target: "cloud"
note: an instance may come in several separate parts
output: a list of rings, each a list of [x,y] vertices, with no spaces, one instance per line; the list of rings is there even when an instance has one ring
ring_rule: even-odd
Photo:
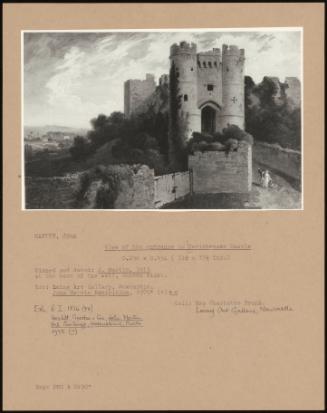
[[[24,33],[24,77],[25,123],[30,125],[55,123],[70,126],[88,126],[90,119],[101,113],[109,114],[115,110],[123,110],[123,84],[126,79],[145,78],[145,73],[153,73],[157,79],[161,74],[169,72],[169,60],[170,46],[183,40],[196,43],[200,52],[227,44],[235,44],[245,49],[246,59],[246,74],[252,76],[258,83],[265,75],[281,77],[300,75],[300,36],[298,32],[210,32],[118,32],[104,33],[72,32]]]

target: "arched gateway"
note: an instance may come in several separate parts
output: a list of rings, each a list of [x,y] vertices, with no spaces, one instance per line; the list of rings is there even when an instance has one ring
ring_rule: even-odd
[[[200,106],[201,112],[201,132],[203,133],[207,133],[211,134],[215,133],[218,129],[218,117],[220,109],[218,105],[216,103],[212,102],[208,102]]]

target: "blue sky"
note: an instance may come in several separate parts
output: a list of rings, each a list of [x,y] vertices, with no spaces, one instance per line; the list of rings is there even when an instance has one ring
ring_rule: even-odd
[[[189,32],[109,32],[105,33],[75,32],[43,32],[33,33],[29,32],[24,34],[24,124],[29,126],[46,125],[58,125],[89,128],[91,119],[101,113],[108,115],[115,110],[123,111],[123,84],[126,79],[144,78],[146,73],[153,73],[157,79],[161,74],[169,72],[169,51],[171,44],[184,40],[195,42],[199,51],[203,51],[226,44],[233,44],[245,49],[245,74],[251,76],[257,83],[266,75],[279,77],[282,81],[287,76],[301,77],[301,37],[299,31],[256,31],[236,32],[193,31]]]

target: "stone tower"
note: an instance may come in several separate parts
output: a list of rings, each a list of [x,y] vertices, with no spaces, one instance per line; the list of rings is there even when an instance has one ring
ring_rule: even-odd
[[[124,115],[128,118],[138,113],[138,111],[142,110],[142,106],[146,101],[154,92],[156,88],[156,84],[153,75],[147,73],[145,80],[133,79],[127,80],[124,84]]]
[[[196,44],[183,41],[178,44],[173,44],[170,49],[170,76],[165,75],[161,77],[159,82],[160,86],[169,85],[169,150],[170,154],[182,152],[194,132],[212,135],[222,130],[229,125],[236,125],[243,129],[245,121],[244,84],[244,74],[245,54],[244,49],[240,49],[235,45],[223,45],[222,51],[218,48],[197,53]],[[125,82],[125,115],[129,117],[145,110],[147,101],[157,88],[152,75],[147,74],[146,80],[129,80]],[[290,81],[289,91],[295,96],[294,100],[298,100],[295,92],[300,88],[290,87],[295,83]]]
[[[177,113],[170,113],[172,119],[174,119],[184,130],[184,138],[189,139],[194,131],[198,131],[201,130],[201,118],[200,111],[198,107],[197,70],[197,53],[196,44],[183,41],[179,45],[175,44],[171,46],[170,53],[170,58],[171,72],[173,69],[176,82],[174,87],[174,79],[170,78],[171,103],[174,98],[178,104]],[[170,105],[171,112],[176,110],[176,106]]]
[[[244,129],[244,66],[245,56],[244,49],[240,49],[236,46],[232,45],[231,46],[223,45],[222,54],[222,110],[220,116],[220,120],[219,124],[221,129],[233,124],[238,126],[242,129]]]

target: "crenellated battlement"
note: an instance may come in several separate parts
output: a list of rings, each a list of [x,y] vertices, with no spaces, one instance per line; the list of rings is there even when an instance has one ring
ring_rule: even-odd
[[[170,49],[170,57],[180,54],[196,54],[197,50],[197,47],[195,43],[189,43],[185,41],[183,41],[178,44],[173,44]]]
[[[223,57],[226,56],[234,56],[243,57],[244,59],[245,53],[244,49],[240,49],[239,47],[235,45],[231,45],[229,46],[225,44],[224,44],[222,49],[222,53]]]
[[[218,57],[216,56],[221,56],[221,49],[219,48],[214,48],[211,50],[206,51],[202,52],[200,52],[199,51],[198,56],[213,56]]]
[[[171,45],[170,50],[170,75],[164,74],[159,77],[159,92],[164,92],[168,88],[169,118],[175,122],[175,126],[170,125],[171,131],[174,127],[176,131],[183,130],[183,139],[191,139],[193,132],[200,132],[213,133],[221,130],[229,124],[234,124],[244,128],[244,73],[245,51],[234,44],[197,51],[197,45],[192,42],[182,41]],[[145,78],[125,81],[124,111],[127,118],[147,108],[146,103],[152,95],[154,99],[161,99],[160,94],[153,95],[157,87],[153,74],[146,74]],[[290,93],[294,91],[293,95],[297,96],[297,89],[289,87]]]

